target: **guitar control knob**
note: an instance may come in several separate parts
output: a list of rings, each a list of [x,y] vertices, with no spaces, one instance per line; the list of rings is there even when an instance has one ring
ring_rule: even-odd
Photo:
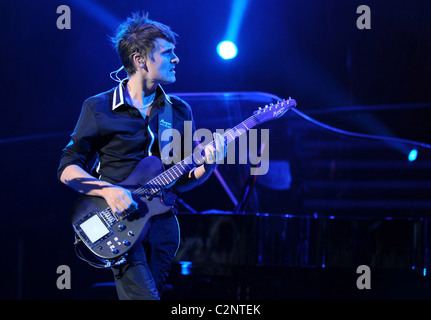
[[[119,231],[122,231],[126,229],[126,226],[123,224],[119,224],[117,227]]]
[[[125,246],[130,246],[131,243],[127,240],[124,240],[123,243]]]
[[[114,248],[111,249],[111,252],[115,254],[118,254],[119,252],[119,250],[118,249],[114,247]]]
[[[134,236],[134,233],[131,231],[129,231],[128,234],[130,236]]]

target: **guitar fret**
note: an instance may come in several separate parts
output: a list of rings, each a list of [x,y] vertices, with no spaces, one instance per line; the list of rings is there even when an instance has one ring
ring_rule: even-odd
[[[165,171],[165,177],[167,181],[167,182],[169,185],[172,181],[172,179],[170,175],[170,171],[168,170],[169,171]]]
[[[163,173],[162,172],[161,177],[164,181],[165,184],[169,184],[169,182],[166,177],[166,175],[167,174]]]
[[[160,174],[158,180],[159,178],[159,185],[164,185],[165,183],[165,182],[163,178],[163,174],[164,173]]]
[[[155,184],[153,184],[155,183],[151,181],[155,180],[156,179],[151,180],[148,184],[148,186],[150,189],[151,190],[157,189],[157,184],[159,183]],[[156,180],[155,182],[157,182]]]
[[[168,175],[169,173],[173,180],[174,179],[175,181],[175,178],[171,171],[168,170],[167,173]],[[172,182],[171,180],[170,182]]]
[[[180,172],[182,168],[183,172],[184,173],[191,169],[188,164],[188,162],[191,162],[191,158],[190,156],[188,157],[179,163],[180,165],[179,171],[180,169]]]
[[[233,130],[229,130],[231,131],[228,131],[228,133],[231,137],[233,141],[235,139],[234,135],[233,137],[231,133],[229,133]]]
[[[157,186],[159,187],[163,185],[164,185],[163,176],[162,174],[158,176],[157,181]]]
[[[182,160],[179,164],[179,165],[185,172],[185,168],[183,166],[183,162]]]
[[[173,171],[176,175],[175,179],[179,178],[181,176],[182,172],[178,169],[177,168],[178,172],[176,171],[175,170],[175,166],[173,170]]]
[[[157,177],[150,181],[151,183],[151,189],[157,190],[157,189],[160,184],[159,178]]]
[[[170,169],[170,175],[172,176],[173,180],[175,180],[179,177],[176,175],[175,169]]]

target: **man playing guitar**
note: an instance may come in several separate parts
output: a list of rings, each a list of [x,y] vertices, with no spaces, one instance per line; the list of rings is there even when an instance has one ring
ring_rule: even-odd
[[[138,205],[132,196],[131,191],[116,184],[127,178],[138,163],[143,159],[151,155],[161,158],[160,127],[168,123],[184,137],[184,121],[193,121],[192,110],[186,102],[177,97],[166,95],[161,86],[175,82],[175,67],[179,63],[179,59],[174,52],[176,35],[168,26],[149,19],[147,14],[135,13],[120,25],[112,41],[128,77],[120,82],[117,87],[89,98],[83,104],[82,111],[68,145],[64,148],[58,171],[60,181],[83,194],[103,198],[114,213],[121,215],[125,212],[135,211]],[[151,219],[150,227],[141,245],[128,254],[127,262],[118,266],[112,267],[119,299],[159,299],[179,245],[179,226],[175,216],[171,210]],[[210,145],[205,146],[205,164],[198,166],[177,180],[170,190],[181,192],[189,190],[205,181],[226,155],[226,146],[221,135],[214,133],[215,148]],[[171,123],[160,120],[161,115],[166,111],[171,113]],[[88,167],[95,156],[96,161],[92,169]],[[185,150],[181,145],[177,150]],[[182,158],[189,155],[180,154]]]

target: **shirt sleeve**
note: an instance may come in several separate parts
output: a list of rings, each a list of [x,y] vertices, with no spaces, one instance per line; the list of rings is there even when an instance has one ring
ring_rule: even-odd
[[[90,161],[96,153],[96,142],[99,136],[99,132],[94,110],[94,106],[87,100],[83,104],[80,116],[73,132],[71,135],[71,139],[67,146],[63,150],[59,166],[57,172],[57,177],[59,180],[63,171],[67,166],[74,164],[77,165],[87,171],[89,171],[88,165]]]

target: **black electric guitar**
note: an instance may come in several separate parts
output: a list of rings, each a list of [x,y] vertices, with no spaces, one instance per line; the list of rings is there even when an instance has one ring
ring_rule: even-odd
[[[147,157],[140,161],[126,180],[122,181],[118,185],[131,191],[133,199],[138,203],[138,210],[120,215],[111,211],[103,197],[91,196],[82,196],[75,204],[72,210],[71,221],[75,232],[92,253],[101,258],[110,261],[119,260],[137,244],[141,243],[150,225],[150,219],[154,216],[168,212],[172,207],[163,202],[163,191],[179,178],[197,166],[203,164],[205,157],[203,149],[194,153],[165,171],[162,161],[158,158],[153,156]],[[232,141],[250,129],[259,124],[280,117],[291,108],[296,107],[296,102],[293,98],[269,105],[254,112],[253,115],[235,127],[225,132],[222,136],[227,143]],[[215,149],[215,141],[210,142]]]

